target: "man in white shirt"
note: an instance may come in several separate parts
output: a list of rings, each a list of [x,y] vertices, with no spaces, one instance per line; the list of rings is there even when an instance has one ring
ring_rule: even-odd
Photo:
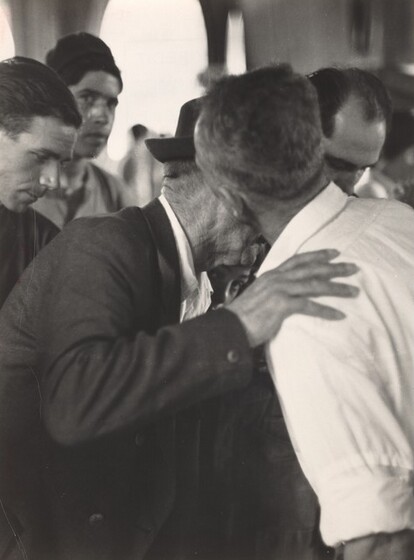
[[[342,301],[340,306],[348,319],[326,326],[316,318],[294,316],[287,319],[278,335],[268,345],[268,363],[277,389],[291,437],[303,469],[318,496],[321,506],[321,531],[326,544],[343,549],[345,560],[410,559],[414,545],[413,451],[414,447],[414,386],[412,382],[414,367],[414,213],[407,207],[394,201],[360,200],[348,196],[325,178],[321,129],[317,98],[308,81],[284,65],[224,79],[213,88],[205,102],[195,133],[196,159],[213,191],[241,220],[255,225],[272,247],[260,270],[260,275],[297,253],[333,245],[341,254],[357,263],[361,270],[351,282],[360,287],[362,295],[357,302]],[[243,293],[232,305],[243,304]]]

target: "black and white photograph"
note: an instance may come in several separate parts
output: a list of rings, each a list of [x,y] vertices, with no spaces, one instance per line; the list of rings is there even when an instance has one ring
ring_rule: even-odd
[[[0,560],[414,560],[414,0],[0,0]]]

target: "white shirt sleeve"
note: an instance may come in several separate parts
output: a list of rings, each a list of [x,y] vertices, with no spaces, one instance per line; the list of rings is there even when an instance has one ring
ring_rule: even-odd
[[[287,319],[278,335],[268,346],[268,360],[270,371],[279,395],[290,434],[303,469],[318,496],[321,507],[321,531],[326,544],[334,546],[341,542],[379,532],[392,532],[414,527],[413,464],[412,447],[414,398],[413,393],[414,378],[410,340],[414,329],[412,323],[404,329],[398,312],[387,297],[381,282],[368,278],[357,300],[335,300],[324,298],[327,303],[343,310],[347,315],[347,319],[333,322],[297,315]]]

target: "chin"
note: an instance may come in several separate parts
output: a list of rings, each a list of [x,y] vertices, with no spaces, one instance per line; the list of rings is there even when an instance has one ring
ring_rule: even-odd
[[[341,184],[337,183],[337,185],[345,194],[349,195],[353,195],[354,193],[354,184],[350,185],[346,184]]]
[[[104,149],[106,144],[104,143],[101,145],[97,146],[83,145],[78,148],[79,147],[76,148],[75,153],[76,157],[81,158],[93,159],[98,157]]]

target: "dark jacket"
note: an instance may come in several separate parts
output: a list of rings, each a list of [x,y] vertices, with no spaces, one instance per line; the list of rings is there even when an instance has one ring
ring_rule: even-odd
[[[245,385],[251,377],[252,364],[246,336],[237,317],[225,309],[179,324],[180,283],[178,258],[171,227],[159,200],[143,209],[129,208],[112,215],[80,219],[73,222],[46,248],[29,268],[5,305],[0,316],[0,395],[1,497],[23,525],[22,538],[30,560],[136,560],[143,558],[171,510],[176,497],[177,442],[182,438],[176,428],[176,413],[198,401]],[[192,461],[197,455],[190,448],[185,455]],[[197,442],[187,434],[187,441]]]
[[[25,269],[42,248],[48,244],[56,235],[60,231],[52,222],[31,208],[22,213],[13,212],[0,205],[0,308]]]

